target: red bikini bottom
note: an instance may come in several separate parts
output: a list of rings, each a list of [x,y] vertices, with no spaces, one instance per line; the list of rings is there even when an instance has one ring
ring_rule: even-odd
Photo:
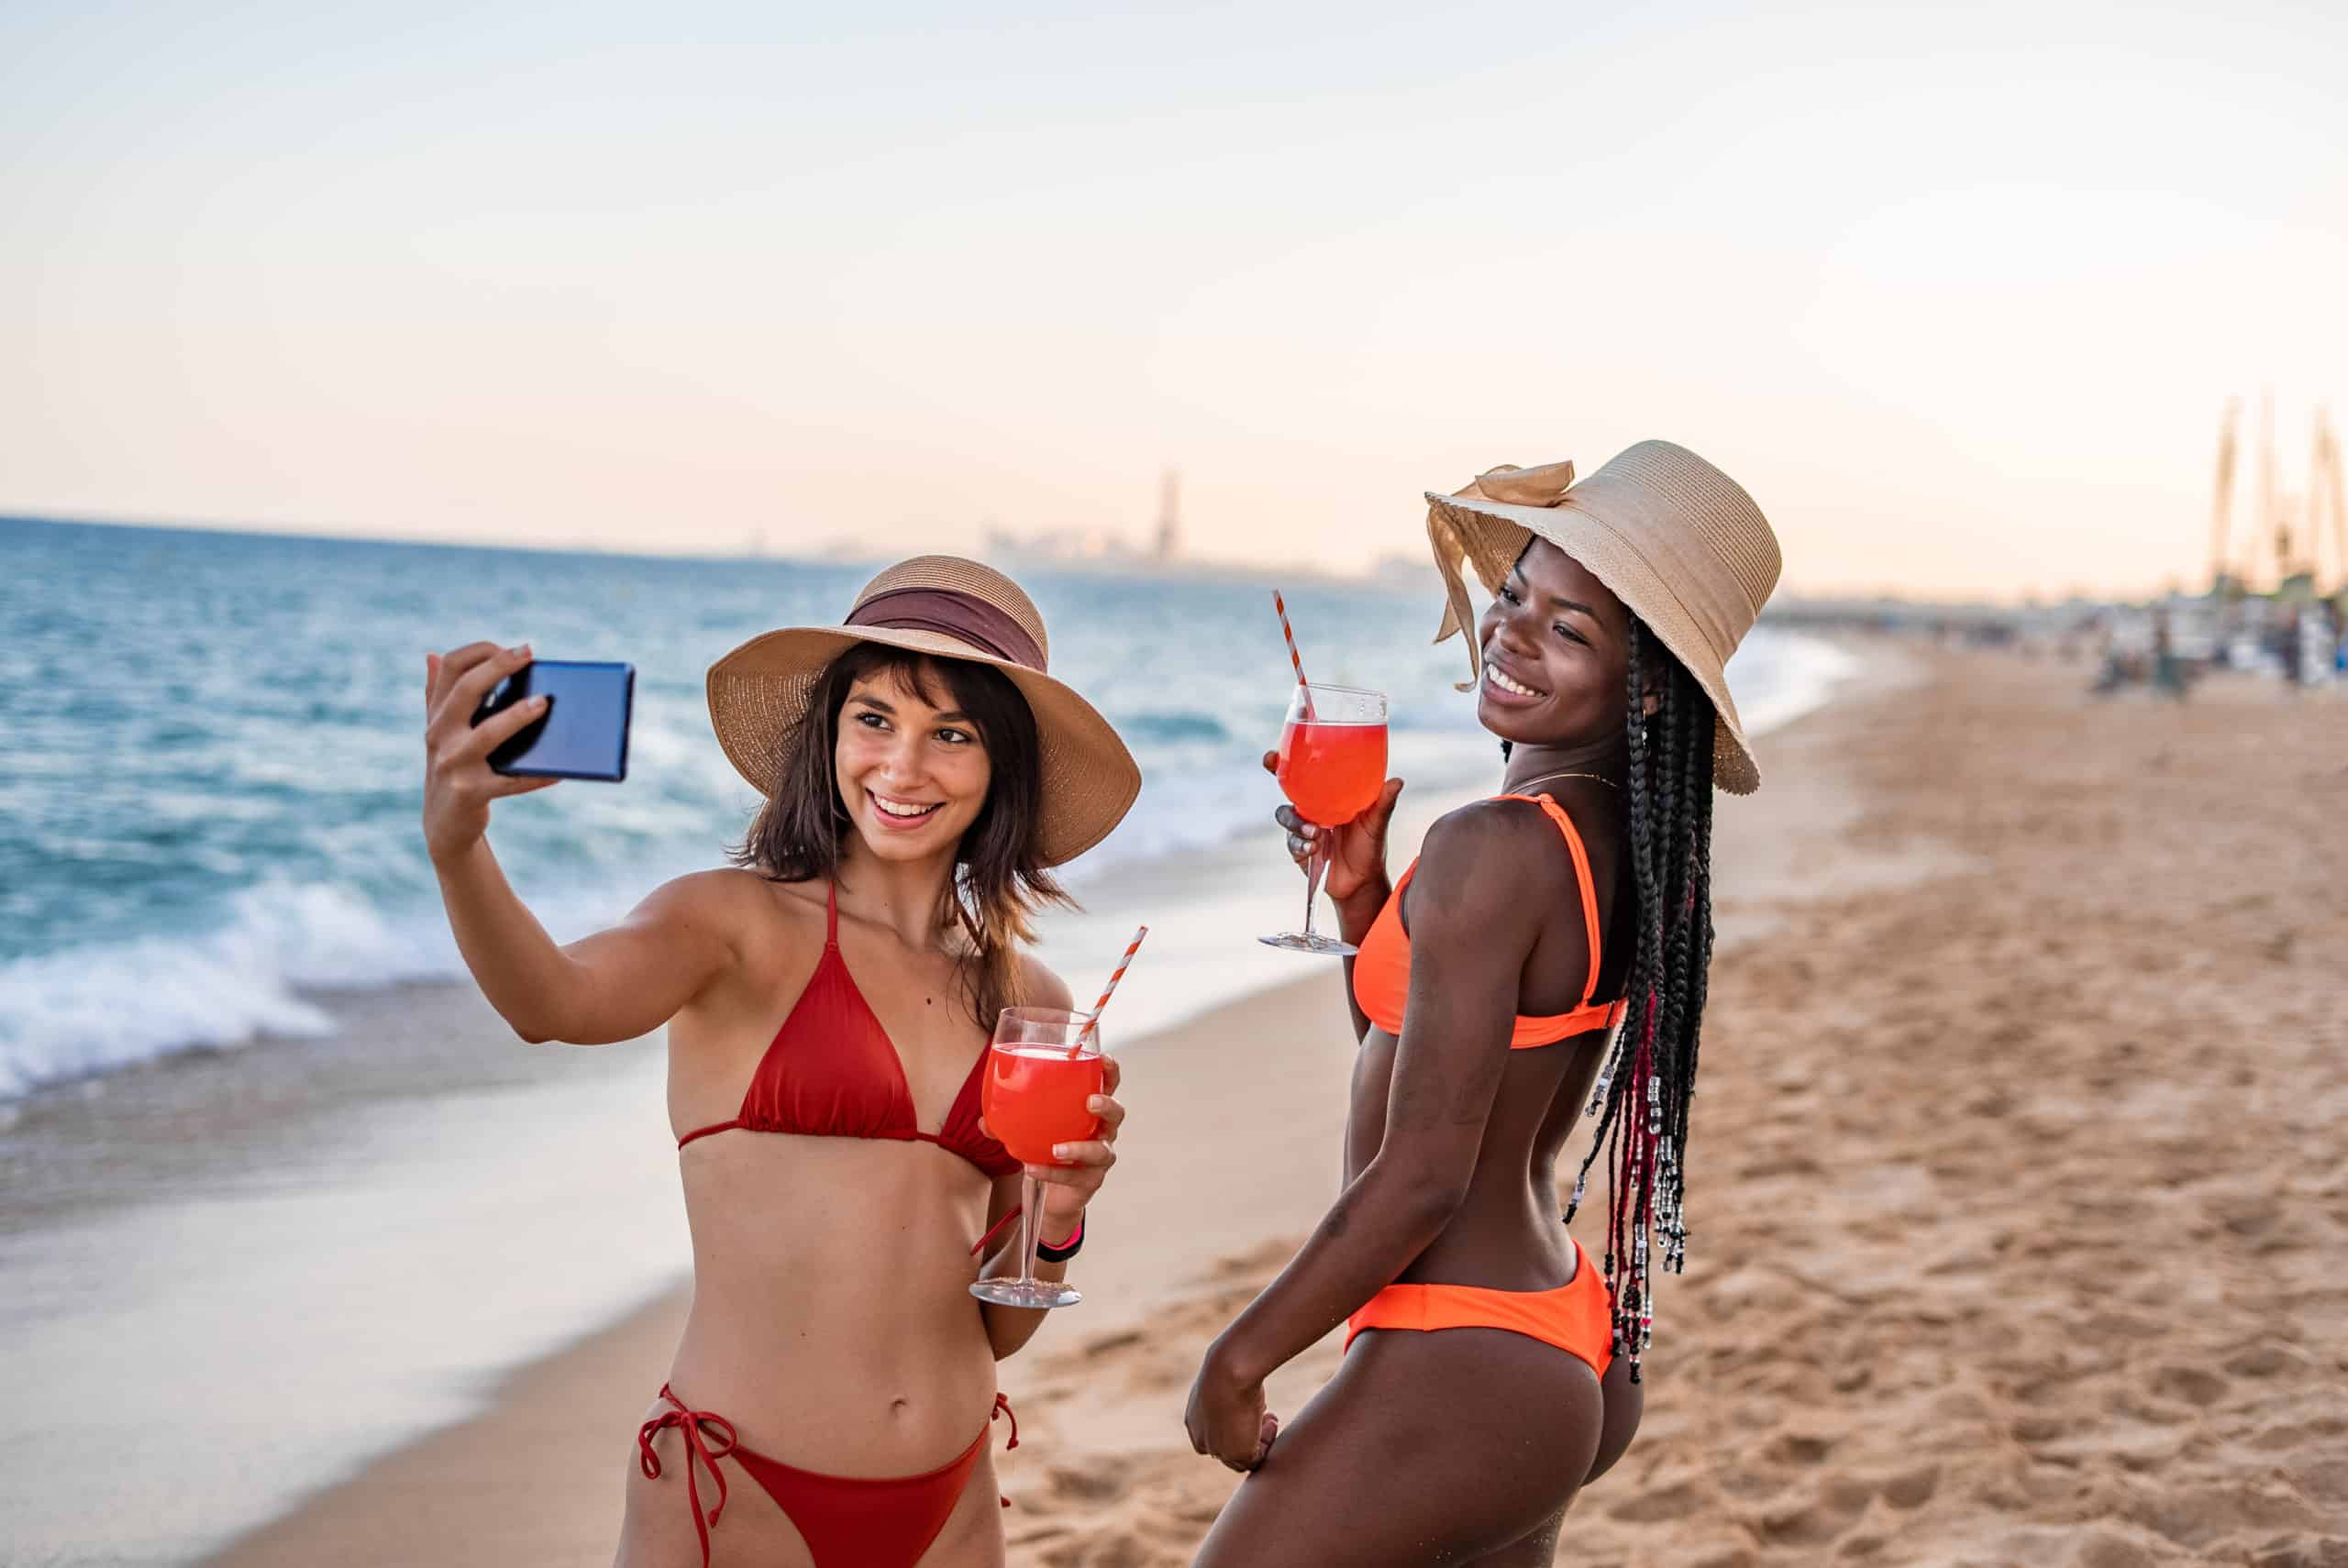
[[[672,1408],[642,1425],[638,1438],[640,1470],[650,1480],[663,1474],[654,1441],[664,1429],[678,1428],[687,1446],[687,1495],[702,1548],[703,1568],[710,1564],[710,1536],[726,1502],[727,1482],[716,1461],[729,1458],[763,1488],[795,1527],[809,1548],[815,1568],[914,1568],[947,1522],[990,1438],[986,1427],[959,1456],[930,1473],[902,1478],[870,1479],[832,1476],[792,1466],[740,1447],[732,1423],[713,1412],[690,1410],[665,1384],[659,1395]],[[716,1487],[717,1503],[703,1515],[697,1482],[697,1470],[707,1469]],[[1017,1446],[1017,1424],[1007,1398],[998,1392],[990,1419],[1012,1414],[1011,1449]]]

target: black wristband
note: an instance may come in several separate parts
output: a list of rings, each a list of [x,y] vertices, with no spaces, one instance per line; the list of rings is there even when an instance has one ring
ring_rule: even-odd
[[[1056,1246],[1038,1239],[1036,1255],[1038,1260],[1044,1262],[1061,1263],[1072,1258],[1080,1251],[1085,1236],[1085,1220],[1081,1217],[1075,1231],[1063,1245]]]

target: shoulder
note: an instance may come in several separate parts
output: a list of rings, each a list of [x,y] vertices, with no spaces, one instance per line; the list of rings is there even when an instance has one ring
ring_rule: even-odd
[[[734,868],[715,868],[685,874],[663,883],[640,901],[628,917],[628,924],[658,926],[681,934],[722,941],[738,952],[790,944],[793,934],[804,927],[821,944],[825,908],[820,892],[809,897],[804,888],[776,883],[755,872]]]
[[[1023,952],[1018,955],[1019,974],[1018,995],[1029,1005],[1075,1011],[1074,999],[1068,985],[1061,977],[1029,953]]]
[[[1438,819],[1426,833],[1413,881],[1412,926],[1414,940],[1423,911],[1485,922],[1535,923],[1571,871],[1556,826],[1536,804],[1520,801],[1486,800],[1460,807]]]
[[[681,914],[715,915],[726,911],[743,911],[771,902],[773,884],[755,872],[733,868],[715,868],[684,874],[661,884],[639,903],[639,911]]]
[[[1548,867],[1556,857],[1552,852],[1561,840],[1557,826],[1539,806],[1527,801],[1495,799],[1473,801],[1439,817],[1427,832],[1421,851],[1422,863],[1431,867],[1445,862],[1476,867],[1515,866],[1522,871]]]

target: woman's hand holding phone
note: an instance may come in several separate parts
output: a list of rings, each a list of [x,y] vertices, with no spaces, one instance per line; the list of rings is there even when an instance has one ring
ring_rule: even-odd
[[[502,776],[490,767],[489,756],[500,744],[544,715],[546,700],[539,696],[518,702],[475,725],[471,719],[493,686],[532,662],[528,645],[504,649],[492,643],[475,643],[443,654],[427,656],[424,829],[428,852],[436,866],[453,863],[485,835],[493,800],[537,790],[560,781],[557,778]]]

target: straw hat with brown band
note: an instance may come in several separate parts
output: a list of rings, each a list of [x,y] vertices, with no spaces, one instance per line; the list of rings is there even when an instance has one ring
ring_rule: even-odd
[[[1475,611],[1462,580],[1462,562],[1494,593],[1533,536],[1548,540],[1602,581],[1689,669],[1716,711],[1714,776],[1718,788],[1742,795],[1758,789],[1759,770],[1728,690],[1724,667],[1773,590],[1781,570],[1781,552],[1769,525],[1749,495],[1728,476],[1683,447],[1654,439],[1630,447],[1577,484],[1570,461],[1527,469],[1503,464],[1451,495],[1427,491],[1429,537],[1445,585],[1448,606],[1436,642],[1465,630],[1472,671],[1480,672]]]
[[[1104,839],[1132,806],[1141,788],[1140,769],[1110,723],[1070,688],[1047,675],[1047,640],[1042,618],[1026,594],[1005,575],[977,562],[948,556],[923,556],[891,566],[864,587],[842,625],[773,630],[736,647],[709,668],[706,690],[714,727],[729,760],[763,798],[771,796],[791,741],[824,671],[842,652],[862,642],[999,668],[1024,696],[1036,723],[1041,755],[1040,856],[1047,867],[1065,863]]]

